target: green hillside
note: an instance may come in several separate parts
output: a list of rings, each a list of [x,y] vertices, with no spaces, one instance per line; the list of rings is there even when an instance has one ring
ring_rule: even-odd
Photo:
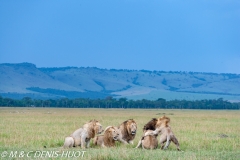
[[[173,99],[187,99],[191,100],[200,99],[212,99],[223,98],[227,100],[240,101],[240,75],[234,74],[220,74],[210,73],[188,72],[175,72],[136,70],[131,70],[101,69],[94,67],[81,68],[74,67],[52,68],[37,68],[34,64],[26,63],[21,63],[19,64],[0,64],[0,94],[5,97],[18,98],[26,96],[37,98],[59,98],[63,97],[72,98],[82,97],[85,98],[104,98],[108,96],[112,96],[117,98],[124,97],[131,99],[153,99],[164,98],[168,100]]]

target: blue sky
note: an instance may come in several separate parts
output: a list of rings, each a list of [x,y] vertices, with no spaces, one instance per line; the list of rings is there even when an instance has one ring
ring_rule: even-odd
[[[122,69],[180,71],[212,72],[219,73],[240,73],[240,0],[200,0],[196,1],[188,0],[183,1],[175,0],[153,0],[149,1],[145,0],[75,0],[68,1],[62,0],[50,0],[34,1],[32,0],[20,1],[6,0],[8,1],[0,1],[0,63],[13,63],[28,62],[36,64],[39,67],[61,67],[65,66],[90,67]]]

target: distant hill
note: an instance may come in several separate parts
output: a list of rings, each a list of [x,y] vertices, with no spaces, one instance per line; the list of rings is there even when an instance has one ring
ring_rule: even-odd
[[[153,99],[164,98],[168,100],[173,99],[184,99],[188,100],[205,99],[213,99],[222,98],[226,100],[236,101],[240,101],[240,74],[222,74],[210,73],[188,72],[174,72],[139,70],[128,70],[124,69],[120,70],[113,69],[107,70],[94,67],[81,68],[73,67],[51,68],[37,68],[34,64],[28,63],[10,64],[4,63],[6,64],[0,64],[0,95],[4,97],[15,98],[22,98],[28,96],[28,97],[44,99],[53,98],[76,98],[80,97],[85,98],[104,98],[108,96],[111,96],[116,98],[125,97],[129,99]]]

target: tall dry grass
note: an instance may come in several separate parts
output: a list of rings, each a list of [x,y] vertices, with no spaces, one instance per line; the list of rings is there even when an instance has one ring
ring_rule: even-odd
[[[97,119],[105,127],[110,125],[117,126],[125,120],[132,118],[137,122],[138,126],[137,134],[133,145],[125,145],[118,143],[116,148],[101,148],[91,145],[91,149],[86,149],[86,153],[82,159],[240,159],[240,111],[183,110],[140,109],[73,109],[51,108],[0,108],[0,152],[16,150],[32,151],[43,150],[47,151],[58,150],[62,151],[61,147],[63,144],[65,136],[69,135],[75,130],[91,119]],[[178,152],[172,143],[167,151],[163,151],[159,149],[155,150],[143,150],[134,148],[141,137],[143,126],[152,118],[165,115],[171,118],[171,125],[172,129],[180,143],[180,148],[185,152]],[[73,148],[67,150],[74,151],[82,150],[81,148]]]

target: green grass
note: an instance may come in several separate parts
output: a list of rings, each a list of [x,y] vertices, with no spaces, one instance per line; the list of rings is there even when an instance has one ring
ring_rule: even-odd
[[[180,159],[186,160],[187,159],[240,159],[240,111],[196,110],[185,110],[137,109],[71,109],[49,108],[0,108],[0,159],[11,159],[10,157],[2,158],[1,155],[5,150],[9,155],[11,151],[23,151],[26,153],[32,150],[30,159],[38,159],[33,155],[40,151],[56,152],[63,153],[84,151],[80,148],[64,149],[60,148],[63,144],[65,136],[69,135],[75,130],[91,119],[97,119],[105,127],[109,125],[117,126],[127,119],[132,118],[137,122],[138,126],[137,134],[133,145],[126,145],[118,143],[115,148],[100,148],[91,144],[91,148],[85,150],[84,157],[77,159],[154,159],[161,159],[165,160]],[[178,152],[172,143],[167,151],[163,151],[159,149],[153,150],[134,149],[142,134],[142,128],[152,117],[161,117],[164,113],[171,118],[171,125],[172,129],[179,141],[182,152]],[[68,159],[59,156],[55,159]],[[50,158],[41,158],[44,159],[52,159]],[[22,158],[17,157],[15,159]]]

